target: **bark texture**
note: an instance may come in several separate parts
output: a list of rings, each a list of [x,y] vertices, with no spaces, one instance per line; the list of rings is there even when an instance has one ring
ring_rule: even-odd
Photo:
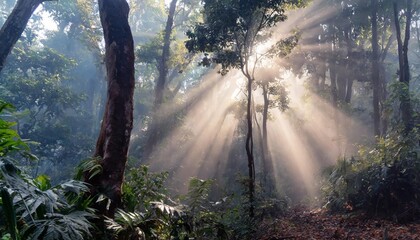
[[[115,209],[121,205],[121,187],[125,169],[130,138],[133,122],[133,103],[134,81],[134,54],[133,39],[130,27],[128,23],[129,6],[125,0],[98,0],[101,22],[104,34],[106,49],[106,54],[105,58],[106,62],[108,87],[106,107],[95,151],[95,156],[100,157],[103,170],[101,174],[92,178],[86,177],[86,181],[92,185],[91,194],[95,195],[99,194],[103,194],[108,197],[111,201],[110,205],[100,203],[96,206],[101,213],[107,216],[113,216]]]
[[[7,56],[9,55],[13,48],[16,43],[22,34],[29,20],[33,13],[40,4],[46,0],[18,0],[13,10],[2,27],[0,31],[0,72],[1,72],[5,64]]]

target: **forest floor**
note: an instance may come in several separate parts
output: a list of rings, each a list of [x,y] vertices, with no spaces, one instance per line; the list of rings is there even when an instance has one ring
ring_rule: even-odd
[[[405,224],[401,224],[388,220],[367,218],[362,215],[335,214],[331,214],[324,210],[309,210],[302,207],[296,207],[289,212],[286,216],[273,220],[263,221],[256,239],[265,240],[279,240],[284,239],[307,240],[347,239],[352,240],[376,239],[381,240],[420,240],[420,222]]]

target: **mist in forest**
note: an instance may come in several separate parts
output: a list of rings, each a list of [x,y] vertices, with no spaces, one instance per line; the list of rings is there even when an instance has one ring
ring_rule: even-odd
[[[201,79],[202,84],[188,94],[183,104],[187,109],[181,126],[173,130],[162,140],[161,145],[152,155],[150,161],[146,162],[155,171],[169,171],[171,175],[171,187],[184,193],[188,187],[184,184],[192,177],[217,179],[221,186],[231,187],[228,183],[236,180],[239,170],[246,171],[246,162],[243,150],[244,142],[243,130],[244,126],[243,113],[244,102],[243,80],[239,72],[231,72],[224,76],[220,76],[216,70],[212,70]],[[287,86],[290,100],[289,107],[286,111],[272,110],[268,124],[270,156],[274,166],[277,190],[298,198],[309,196],[313,198],[317,196],[318,192],[316,183],[320,181],[322,169],[335,163],[338,158],[355,154],[357,148],[356,143],[366,141],[369,137],[369,130],[360,120],[354,119],[344,112],[335,108],[325,99],[312,92],[305,87],[305,79],[299,78],[291,73],[279,72],[278,76]],[[262,100],[256,97],[254,101],[256,105]],[[256,122],[261,122],[261,116],[257,116]],[[257,175],[264,174],[260,171]],[[168,118],[174,118],[169,114]]]
[[[0,0],[0,235],[2,239],[351,239],[417,239],[420,227],[420,71],[420,0],[100,0],[96,1]]]
[[[239,71],[232,70],[226,76],[221,76],[218,67],[213,67],[197,79],[198,84],[187,90],[181,101],[168,103],[164,107],[164,113],[161,117],[170,121],[179,117],[178,112],[183,111],[182,123],[167,132],[151,155],[144,163],[149,164],[154,171],[168,171],[170,175],[170,189],[186,193],[188,180],[192,177],[215,179],[219,184],[219,192],[234,187],[231,183],[238,180],[238,174],[245,175],[246,170],[245,139],[245,80]],[[274,169],[276,191],[286,194],[294,199],[315,199],[319,194],[319,186],[324,168],[335,163],[337,159],[351,156],[357,153],[357,144],[368,142],[372,137],[368,126],[363,118],[359,119],[353,117],[342,109],[338,109],[326,98],[313,91],[309,85],[310,77],[307,72],[295,73],[282,64],[300,64],[292,55],[283,59],[270,59],[262,64],[268,70],[261,70],[256,79],[268,76],[285,86],[289,105],[283,112],[280,108],[270,109],[268,125],[269,153]],[[319,1],[307,8],[292,11],[287,21],[278,24],[273,30],[272,36],[261,44],[258,51],[263,51],[278,39],[290,36],[294,30],[303,31],[301,43],[297,48],[316,52],[326,47],[312,42],[315,35],[319,34],[319,26],[321,22],[337,13],[335,8],[324,8]],[[261,130],[261,113],[257,109],[262,103],[261,90],[255,85],[254,97],[255,119],[255,136],[257,176],[263,176],[261,159],[258,155],[260,138],[257,133]],[[134,138],[141,138],[145,133],[145,129],[134,129]],[[161,127],[166,129],[167,121]]]
[[[136,47],[136,64],[135,117],[130,154],[129,167],[148,164],[153,171],[168,171],[170,175],[169,187],[176,193],[186,193],[188,180],[192,177],[215,179],[219,183],[220,191],[235,187],[230,183],[237,181],[239,174],[245,175],[247,166],[245,151],[245,81],[239,70],[232,70],[222,77],[219,66],[212,65],[206,68],[199,65],[203,55],[191,56],[183,46],[186,39],[184,34],[198,18],[200,4],[190,5],[193,1],[181,1],[175,21],[176,30],[171,47],[171,55],[165,92],[167,101],[163,103],[157,115],[160,119],[157,127],[161,133],[151,152],[145,157],[153,119],[155,86],[158,76],[160,47],[167,17],[168,1],[152,1],[135,4],[129,0],[132,8],[130,19]],[[75,5],[76,13],[72,18],[69,10],[56,3],[45,3],[42,9],[34,15],[0,77],[1,97],[15,105],[19,113],[11,117],[19,122],[18,130],[22,137],[41,143],[32,147],[41,160],[33,164],[35,174],[46,173],[60,179],[69,176],[79,161],[92,156],[104,109],[106,96],[106,75],[103,59],[104,49],[99,20],[96,6],[87,4]],[[360,76],[354,76],[350,90],[352,94],[351,103],[341,104],[331,101],[331,64],[322,55],[335,48],[322,37],[331,20],[338,17],[344,6],[319,0],[311,3],[305,8],[289,11],[287,20],[270,29],[272,35],[257,46],[257,51],[263,52],[280,39],[288,37],[299,32],[299,43],[287,56],[265,60],[256,67],[263,69],[256,75],[256,79],[269,77],[273,83],[284,87],[283,98],[287,99],[287,107],[270,108],[267,122],[269,156],[273,166],[276,190],[295,199],[314,198],[319,195],[319,185],[324,167],[333,165],[339,158],[348,158],[357,153],[358,145],[368,143],[373,140],[370,85]],[[263,102],[260,87],[256,85],[253,92],[255,161],[257,178],[263,175],[260,151],[262,118],[261,109]],[[52,20],[57,27],[46,29],[36,22],[48,15],[49,24]],[[5,0],[1,6],[3,12],[10,13],[13,5],[11,0]],[[335,76],[348,75],[350,67],[335,68]],[[43,82],[38,86],[30,86],[29,82]],[[303,63],[308,59],[312,59],[311,65]],[[270,68],[270,74],[264,73],[264,68]],[[0,26],[6,20],[0,17]],[[329,68],[319,73],[321,67]],[[414,80],[413,86],[418,86],[418,81]]]

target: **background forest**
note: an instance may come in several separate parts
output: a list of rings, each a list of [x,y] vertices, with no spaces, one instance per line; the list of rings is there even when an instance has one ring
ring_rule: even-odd
[[[298,205],[338,214],[362,214],[369,218],[387,219],[400,223],[419,221],[420,211],[420,70],[420,0],[113,0],[85,1],[0,0],[0,206],[0,236],[5,239],[264,239],[263,234]],[[114,119],[123,130],[116,141],[107,135],[115,132]],[[119,77],[134,80],[129,83],[118,83]],[[116,153],[107,144],[121,147],[121,152]],[[121,96],[115,105],[111,102],[113,94]],[[386,228],[379,238],[389,239]],[[125,51],[115,50],[122,43]]]

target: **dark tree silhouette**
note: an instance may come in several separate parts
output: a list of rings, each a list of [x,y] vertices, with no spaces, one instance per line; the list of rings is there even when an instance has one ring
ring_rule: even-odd
[[[112,216],[116,208],[121,205],[121,185],[122,185],[133,121],[133,103],[134,81],[134,54],[133,39],[130,27],[128,23],[129,6],[125,0],[99,0],[99,11],[104,34],[106,49],[106,54],[105,58],[107,71],[108,90],[106,108],[96,146],[95,155],[101,159],[102,173],[91,178],[87,173],[85,177],[86,181],[92,185],[91,192],[92,195],[103,194],[111,200],[111,204],[98,204],[97,208],[103,215]]]
[[[161,106],[164,101],[164,97],[165,87],[167,83],[169,69],[168,64],[170,58],[170,54],[171,36],[174,25],[175,9],[176,11],[177,0],[172,0],[170,4],[169,11],[164,33],[163,43],[162,50],[162,54],[158,62],[158,70],[159,74],[156,82],[155,89],[155,96],[153,113],[153,120],[150,127],[149,135],[147,141],[147,148],[145,148],[144,153],[145,159],[148,159],[158,143],[162,136],[161,124],[163,124],[162,119],[160,115]]]
[[[410,37],[410,32],[412,17],[412,0],[406,0],[405,18],[405,27],[404,40],[402,40],[401,28],[400,26],[398,1],[394,0],[393,4],[394,14],[395,28],[398,46],[399,68],[398,74],[400,83],[402,83],[403,89],[405,93],[400,95],[401,106],[400,107],[402,119],[407,133],[413,128],[412,115],[412,108],[409,94],[410,78],[410,73],[408,57],[408,48]]]
[[[6,21],[2,27],[0,31],[0,72],[1,72],[5,64],[6,59],[12,50],[14,46],[22,34],[29,20],[33,13],[41,3],[51,0],[18,0],[12,12],[8,17]]]

